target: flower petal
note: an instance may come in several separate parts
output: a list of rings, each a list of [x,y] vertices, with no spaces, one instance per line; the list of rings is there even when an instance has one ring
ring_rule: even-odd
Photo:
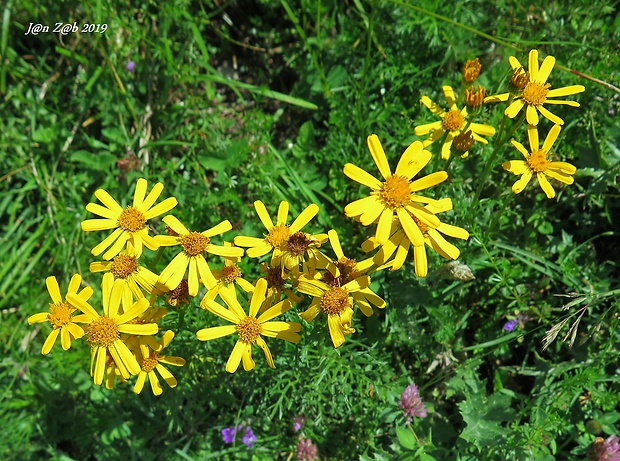
[[[552,113],[547,109],[544,106],[540,105],[542,106],[538,106],[538,109],[542,115],[555,124],[559,125],[563,125],[564,121],[559,117]]]
[[[378,190],[381,189],[382,183],[377,179],[373,176],[362,169],[351,163],[344,164],[343,172],[346,176],[355,181],[361,184],[374,190]]]
[[[124,210],[108,192],[102,189],[98,189],[94,194],[96,198],[100,200],[106,207],[115,212],[119,214]]]
[[[437,171],[414,181],[410,185],[411,191],[417,192],[434,186],[448,179],[448,174],[444,171]]]
[[[290,226],[291,235],[301,230],[311,220],[318,214],[319,210],[319,206],[315,204],[311,204],[307,207],[306,207]]]
[[[206,341],[230,335],[236,333],[236,325],[226,325],[222,326],[219,326],[198,330],[196,334],[198,340],[202,341]]]
[[[531,152],[535,152],[539,150],[539,139],[537,126],[533,125],[528,125],[527,130],[528,138]]]
[[[533,125],[538,125],[539,121],[538,111],[536,110],[537,106],[527,105],[526,110],[526,120],[528,124]],[[538,107],[542,107],[543,106],[538,106]]]
[[[516,194],[522,192],[529,182],[532,176],[532,172],[528,170],[521,176],[519,180],[514,183],[512,187],[512,191]]]
[[[507,107],[504,113],[507,116],[512,119],[513,118],[519,113],[525,104],[522,99],[516,99]]]
[[[445,116],[445,112],[441,107],[426,96],[423,96],[420,100],[421,103],[429,109],[432,113],[441,117]]]
[[[168,215],[161,220],[176,233],[180,236],[182,236],[190,233],[189,229],[184,226],[180,221],[180,220],[173,215]]]
[[[384,179],[390,178],[391,172],[388,161],[383,148],[379,139],[377,135],[373,134],[367,137],[367,144],[373,159],[380,172]]]
[[[164,200],[148,210],[148,211],[144,212],[145,219],[149,220],[162,214],[166,213],[176,207],[178,203],[177,199],[173,197],[169,197]]]
[[[274,227],[274,225],[264,204],[259,200],[254,201],[254,206],[260,220],[268,232]]]
[[[551,56],[546,56],[539,70],[538,75],[535,81],[542,84],[545,84],[556,62],[555,57]]]
[[[232,229],[232,225],[229,220],[225,220],[213,227],[201,233],[201,234],[206,236],[210,238],[217,235],[224,233]]]
[[[354,217],[362,215],[370,207],[376,204],[382,207],[375,196],[368,196],[361,199],[359,199],[346,205],[344,209],[345,215],[348,217]]]
[[[556,194],[555,195],[555,191],[547,179],[544,173],[537,173],[537,175],[538,181],[542,189],[548,198],[554,198]]]
[[[414,129],[414,134],[418,136],[423,136],[430,133],[437,133],[442,127],[442,120],[434,122],[417,126]],[[446,130],[441,130],[441,132],[438,136],[440,137]],[[442,112],[443,115],[443,109]]]
[[[420,246],[414,246],[414,265],[416,276],[423,278],[428,274],[428,268],[426,250],[424,245]]]
[[[238,340],[235,345],[227,362],[226,367],[226,371],[230,373],[234,373],[238,368],[240,364],[241,360],[246,348],[246,344],[239,340]]]
[[[136,184],[133,201],[133,206],[139,209],[143,202],[146,195],[147,190],[148,186],[147,180],[143,178],[139,178]],[[163,184],[160,188],[163,189]]]
[[[547,136],[543,144],[542,149],[543,150],[548,153],[550,152],[553,145],[557,139],[561,130],[561,126],[556,124],[552,127]]]
[[[63,302],[62,297],[58,283],[55,276],[51,276],[46,278],[45,282],[50,296],[55,304],[59,304]]]
[[[432,156],[431,153],[423,148],[423,144],[419,141],[414,141],[406,150],[403,154],[396,169],[396,174],[403,176],[410,180],[420,172],[430,161]]]
[[[585,87],[582,85],[570,85],[572,86],[563,87],[550,90],[547,94],[547,98],[551,98],[571,95],[583,92],[585,91]]]

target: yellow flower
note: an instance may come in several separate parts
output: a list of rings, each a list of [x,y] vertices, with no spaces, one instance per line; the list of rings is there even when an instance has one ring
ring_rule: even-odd
[[[542,148],[539,148],[539,139],[537,127],[532,125],[528,126],[529,151],[519,142],[512,140],[512,144],[522,153],[526,160],[525,161],[519,160],[507,161],[502,165],[505,170],[522,177],[512,186],[512,191],[516,194],[520,193],[527,185],[534,174],[536,174],[539,184],[549,199],[555,197],[555,191],[547,179],[548,176],[566,184],[572,184],[574,180],[573,176],[576,171],[576,167],[566,162],[553,162],[548,159],[551,149],[559,134],[561,129],[560,125],[554,125],[549,132],[543,144]]]
[[[441,234],[464,240],[469,239],[469,234],[465,229],[441,222],[435,227],[428,226],[416,219],[416,223],[424,236],[425,245],[413,246],[415,272],[418,277],[426,277],[428,269],[426,246],[431,248],[446,259],[456,260],[460,254],[460,250],[446,240]],[[390,237],[387,243],[382,246],[373,259],[375,264],[379,265],[387,263],[395,252],[394,258],[391,263],[391,270],[399,270],[404,263],[411,244],[410,240],[398,222],[394,219],[390,233]],[[444,199],[434,204],[427,205],[426,209],[435,214],[441,213],[452,209],[452,203],[450,199]],[[366,252],[371,251],[379,246],[377,239],[369,239],[362,244],[362,249]]]
[[[90,202],[86,207],[87,210],[96,215],[103,217],[105,219],[93,219],[82,221],[81,228],[85,231],[94,231],[115,229],[113,233],[92,249],[91,253],[97,256],[110,247],[103,256],[104,260],[109,260],[120,253],[126,245],[133,247],[135,256],[140,257],[142,253],[143,245],[150,249],[158,249],[152,237],[148,235],[149,229],[146,221],[169,211],[177,205],[177,200],[171,196],[158,204],[153,206],[163,191],[164,185],[158,182],[147,196],[147,181],[141,177],[137,182],[134,195],[133,205],[123,209],[104,189],[96,190],[95,195],[105,206]]]
[[[84,330],[74,322],[80,318],[72,315],[76,312],[76,308],[72,303],[63,301],[58,283],[54,276],[51,276],[46,279],[46,285],[53,302],[49,304],[49,312],[36,313],[28,318],[28,324],[40,323],[49,321],[53,328],[43,345],[41,353],[45,355],[49,353],[59,335],[61,336],[61,345],[64,350],[68,350],[71,346],[72,340],[81,338],[84,334]],[[89,286],[78,292],[82,278],[79,274],[75,274],[71,279],[68,287],[67,294],[74,294],[86,302],[93,295],[93,289]]]
[[[189,266],[188,287],[190,296],[197,296],[201,281],[209,290],[217,284],[205,257],[206,254],[212,254],[230,258],[240,257],[244,254],[242,248],[220,246],[209,243],[212,237],[233,229],[228,219],[201,233],[188,230],[176,217],[169,215],[162,219],[177,235],[159,236],[155,239],[160,246],[182,245],[182,250],[168,265],[161,273],[159,277],[159,282],[165,285],[169,290],[173,290],[179,286]]]
[[[200,305],[202,306],[205,299],[215,299],[222,287],[231,287],[234,289],[235,282],[243,290],[247,293],[251,293],[254,289],[254,286],[248,281],[242,277],[242,273],[239,267],[236,263],[240,262],[241,257],[224,259],[224,266],[220,269],[212,270],[212,273],[216,281],[216,285],[209,289]],[[228,242],[224,242],[224,246],[226,247],[233,248],[232,244]]]
[[[237,333],[239,337],[226,364],[226,371],[233,373],[238,369],[240,362],[243,362],[244,369],[248,371],[254,368],[255,363],[252,357],[252,345],[257,344],[263,351],[269,366],[275,368],[272,356],[269,347],[261,336],[283,339],[296,344],[301,339],[298,333],[301,329],[301,324],[295,322],[269,321],[277,316],[288,311],[292,305],[288,299],[280,302],[271,307],[257,317],[260,309],[265,300],[267,285],[266,279],[259,279],[250,300],[249,316],[247,315],[237,300],[231,289],[225,288],[220,291],[220,295],[228,307],[228,310],[213,300],[206,300],[205,305],[210,312],[234,324],[202,329],[196,333],[198,340],[206,341]]]
[[[550,90],[550,85],[547,80],[555,64],[555,58],[547,55],[539,69],[538,56],[538,51],[534,49],[530,51],[528,59],[529,74],[525,72],[519,61],[514,57],[508,57],[513,73],[513,80],[520,79],[523,83],[527,82],[522,91],[505,110],[506,117],[513,118],[525,107],[527,124],[537,125],[539,121],[538,112],[555,124],[562,125],[563,120],[549,111],[543,104],[561,104],[579,107],[579,103],[574,101],[549,99],[576,94],[585,91],[585,87],[581,85],[574,85]],[[509,100],[510,92],[485,98],[485,102],[501,102]]]
[[[235,245],[248,248],[246,255],[252,258],[263,256],[273,250],[271,262],[273,266],[281,264],[283,269],[298,270],[299,263],[303,262],[307,253],[307,261],[313,261],[316,255],[315,250],[328,239],[325,234],[314,235],[302,232],[301,229],[313,219],[319,211],[318,205],[312,204],[305,208],[290,226],[286,224],[288,217],[289,203],[283,200],[279,206],[276,224],[272,221],[263,203],[258,200],[254,202],[254,206],[261,221],[268,232],[264,238],[260,238],[245,236],[237,236],[234,240]]]
[[[328,258],[318,266],[322,269],[327,269],[322,275],[321,280],[331,287],[341,287],[356,279],[367,274],[372,268],[376,266],[371,258],[358,262],[345,256],[339,241],[336,230],[330,230],[328,233],[330,243],[337,259],[334,261]],[[379,308],[384,308],[387,303],[369,288],[371,287],[366,287],[352,293],[352,299],[366,317],[373,315],[373,310],[371,304]]]
[[[90,263],[90,272],[111,272],[115,279],[123,280],[126,291],[130,292],[136,298],[141,298],[145,296],[142,290],[144,289],[148,294],[159,293],[155,288],[158,276],[146,268],[140,265],[137,257],[132,255],[133,251],[131,247],[116,256],[110,261],[99,261]]]
[[[140,372],[141,368],[135,357],[120,337],[121,333],[133,335],[152,335],[157,333],[158,327],[156,323],[136,324],[130,323],[148,309],[149,301],[145,298],[140,298],[132,307],[122,314],[119,314],[119,309],[124,290],[123,280],[114,280],[113,274],[109,273],[104,274],[102,286],[102,296],[104,315],[100,315],[90,304],[81,297],[73,293],[67,295],[67,300],[84,313],[82,322],[88,324],[86,331],[87,340],[91,347],[91,374],[94,378],[94,383],[100,385],[103,381],[106,365],[106,358],[107,352],[111,355],[121,375],[125,379]]]
[[[140,394],[148,377],[153,394],[157,396],[163,394],[163,389],[155,371],[156,369],[171,389],[177,386],[177,380],[162,364],[177,366],[182,366],[186,363],[182,357],[160,355],[160,352],[171,342],[175,335],[173,331],[168,330],[158,342],[158,346],[155,350],[151,350],[146,357],[138,355],[138,360],[140,364],[141,368],[134,386],[133,390],[136,394]]]
[[[360,291],[368,287],[370,280],[368,276],[361,275],[341,286],[331,286],[320,280],[310,278],[304,274],[299,279],[298,290],[302,293],[310,295],[313,299],[308,309],[298,316],[311,323],[322,310],[327,316],[329,331],[334,347],[338,348],[344,343],[346,335],[354,333],[356,329],[350,328],[353,314],[352,303],[352,294]]]
[[[443,86],[442,88],[449,107],[447,112],[425,95],[419,100],[423,104],[434,114],[439,116],[442,120],[431,123],[415,127],[414,133],[419,136],[430,135],[423,143],[423,147],[427,147],[439,139],[447,132],[447,135],[441,149],[441,154],[443,159],[449,159],[450,155],[450,149],[455,138],[462,132],[465,127],[472,132],[472,136],[474,140],[488,145],[488,141],[479,135],[492,136],[496,132],[494,127],[487,125],[475,123],[467,123],[468,112],[466,106],[461,110],[458,109],[454,92],[450,86]]]
[[[376,237],[380,243],[385,243],[388,239],[393,215],[397,216],[410,239],[417,245],[423,245],[423,238],[422,234],[411,217],[412,214],[428,225],[438,225],[439,221],[434,215],[415,202],[432,203],[437,200],[417,195],[416,192],[429,188],[446,180],[448,176],[445,171],[439,171],[413,181],[413,177],[417,174],[427,165],[431,158],[431,153],[424,149],[421,141],[415,141],[408,147],[399,160],[395,173],[392,175],[385,153],[377,136],[371,134],[367,139],[368,146],[373,159],[385,181],[381,182],[373,176],[355,165],[348,163],[343,168],[344,174],[353,180],[372,189],[369,196],[348,204],[344,209],[346,216],[358,219],[363,226],[368,226],[378,220]]]

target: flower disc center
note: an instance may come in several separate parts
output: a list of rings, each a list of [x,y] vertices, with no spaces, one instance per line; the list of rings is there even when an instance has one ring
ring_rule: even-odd
[[[532,152],[527,161],[527,163],[531,171],[537,173],[543,172],[547,170],[551,162],[547,158],[547,152],[543,150],[539,150],[535,152]]]
[[[240,340],[248,344],[254,344],[260,335],[262,329],[261,325],[256,318],[247,316],[237,324],[236,329],[239,335]]]
[[[71,323],[71,315],[74,310],[69,304],[63,302],[56,304],[50,304],[50,313],[47,317],[50,323],[56,328],[60,328],[65,325]]]
[[[305,233],[299,231],[292,235],[289,239],[287,243],[287,250],[294,256],[298,256],[303,255],[310,246],[311,242]]]
[[[196,256],[203,253],[206,249],[210,242],[210,239],[204,235],[198,232],[191,232],[181,238],[181,244],[186,254],[191,257]]]
[[[460,111],[456,110],[451,110],[446,113],[442,119],[442,124],[445,130],[450,131],[454,131],[459,130],[463,127],[465,123],[465,119],[463,115]]]
[[[382,201],[388,208],[393,209],[408,205],[411,201],[411,197],[412,193],[410,187],[410,182],[405,176],[393,175],[386,179],[378,193]]]
[[[122,211],[119,217],[117,222],[118,226],[129,232],[137,232],[145,227],[146,221],[144,214],[137,209],[132,206],[129,206]]]
[[[222,276],[221,278],[225,283],[230,284],[242,276],[242,274],[239,268],[235,263],[230,265],[225,265],[222,270]]]
[[[527,105],[536,106],[542,105],[545,101],[550,88],[550,84],[543,84],[536,82],[529,82],[523,91],[522,98]]]
[[[110,270],[115,277],[116,278],[125,279],[137,270],[138,266],[138,262],[136,257],[131,256],[123,254],[116,256],[113,260]]]
[[[159,362],[159,356],[155,351],[151,351],[148,358],[141,358],[140,364],[142,371],[146,372],[150,372],[155,369]]]
[[[269,234],[264,239],[273,247],[278,249],[282,249],[291,235],[290,230],[288,226],[284,224],[280,224],[275,226],[269,230]]]
[[[113,344],[120,336],[116,321],[106,316],[97,319],[88,326],[87,339],[88,343],[92,346],[107,347]]]
[[[337,287],[332,287],[322,295],[320,303],[322,310],[328,315],[337,315],[345,311],[345,309],[350,305],[348,292],[345,288]]]

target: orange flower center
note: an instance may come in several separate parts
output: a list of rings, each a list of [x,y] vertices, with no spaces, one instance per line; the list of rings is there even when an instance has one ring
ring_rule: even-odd
[[[454,131],[459,130],[463,127],[465,123],[465,119],[463,115],[460,111],[456,110],[451,110],[446,113],[442,119],[442,124],[445,130],[450,131]]]
[[[110,270],[115,277],[116,278],[125,279],[137,270],[138,266],[137,258],[122,254],[117,256],[113,260]]]
[[[278,290],[282,289],[285,283],[285,281],[282,275],[282,271],[280,267],[273,268],[267,268],[266,281],[267,279],[268,287],[270,288],[274,287]]]
[[[424,223],[418,218],[412,214],[410,213],[409,213],[412,218],[424,236],[428,233],[429,227],[429,226]]]
[[[282,249],[291,235],[290,228],[284,224],[280,224],[276,226],[269,230],[269,234],[264,239],[273,247],[278,249]]]
[[[180,242],[187,256],[193,257],[203,253],[206,249],[210,242],[209,238],[198,232],[190,232],[190,233],[181,237]]]
[[[175,307],[182,303],[188,304],[189,300],[189,296],[188,283],[187,279],[183,279],[180,283],[175,289],[170,291],[168,295],[167,301],[171,306]]]
[[[48,321],[53,325],[55,329],[60,328],[70,323],[71,323],[71,315],[74,310],[69,304],[62,302],[55,304],[50,304],[50,312],[47,317]]]
[[[405,176],[393,175],[386,179],[378,193],[379,197],[386,207],[393,209],[405,206],[410,204],[412,194],[409,181]]]
[[[91,346],[108,347],[114,343],[120,336],[116,321],[106,316],[98,318],[88,326],[87,339],[88,342]]]
[[[358,271],[356,268],[357,264],[355,260],[344,257],[341,257],[335,264],[340,272],[340,277],[334,277],[329,271],[325,271],[323,278],[323,281],[327,284],[334,287],[339,287],[358,277]]]
[[[543,84],[536,82],[529,82],[523,91],[522,98],[524,102],[528,105],[533,106],[538,106],[543,104],[546,100],[547,95],[549,91],[550,84]]]
[[[137,232],[145,227],[146,221],[144,214],[137,209],[132,206],[129,206],[122,211],[117,221],[118,226],[127,231],[132,232]]]
[[[239,339],[243,342],[249,344],[254,344],[260,335],[262,329],[261,325],[256,318],[247,316],[237,324],[236,329],[239,335]]]
[[[225,265],[222,270],[222,275],[221,279],[228,284],[232,283],[236,280],[242,276],[242,274],[239,268],[235,263],[230,265]]]
[[[310,246],[312,242],[311,241],[306,234],[300,231],[301,232],[297,232],[290,237],[287,243],[287,249],[290,254],[297,257],[303,255]]]
[[[332,287],[322,295],[320,305],[323,311],[328,315],[337,315],[343,312],[350,304],[348,292],[345,288],[337,287]]]
[[[149,355],[149,357],[140,359],[140,364],[142,371],[147,372],[149,372],[155,369],[159,362],[159,356],[156,352],[152,351],[151,351]]]
[[[547,158],[547,152],[543,150],[539,150],[535,152],[532,152],[527,160],[528,168],[533,172],[538,173],[546,171],[551,163]]]

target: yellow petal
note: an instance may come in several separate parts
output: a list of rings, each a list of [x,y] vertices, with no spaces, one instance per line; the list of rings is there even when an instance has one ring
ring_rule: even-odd
[[[428,268],[426,250],[424,245],[420,246],[414,246],[414,262],[415,272],[417,276],[422,278],[426,277],[428,272]]]
[[[420,100],[421,103],[429,109],[432,113],[441,117],[445,116],[445,112],[441,107],[426,96],[423,96]]]
[[[167,215],[161,220],[176,233],[181,236],[185,235],[190,233],[189,229],[188,229],[181,223],[179,219],[172,215]],[[178,241],[174,244],[178,244]],[[173,238],[178,239],[178,237]]]
[[[345,206],[344,210],[346,217],[354,217],[362,215],[369,207],[379,203],[375,196],[368,196],[350,203]]]
[[[145,178],[139,178],[136,184],[133,201],[133,206],[136,208],[140,208],[140,206],[143,202],[146,195],[148,184]],[[163,184],[162,187],[163,190]]]
[[[561,97],[575,94],[580,93],[585,91],[585,87],[582,85],[570,85],[572,86],[563,87],[550,90],[547,94],[547,98]]]
[[[473,134],[480,134],[486,136],[493,136],[496,132],[495,128],[489,125],[475,123],[471,123],[469,127],[469,129],[471,129]]]
[[[564,121],[559,117],[552,113],[547,109],[544,106],[540,105],[542,106],[538,106],[538,109],[542,115],[555,124],[559,125],[563,125]]]
[[[380,172],[384,179],[391,177],[391,172],[388,161],[380,141],[377,135],[373,134],[367,137],[367,144],[373,159]]]
[[[242,356],[242,360],[243,366],[245,371],[249,371],[253,369],[255,367],[255,363],[252,357],[252,349],[250,344],[244,344],[244,348]]]
[[[366,209],[366,210],[360,217],[360,222],[363,226],[367,226],[374,222],[381,214],[385,208],[385,207],[376,200]]]
[[[232,225],[229,220],[225,220],[213,227],[201,233],[204,235],[210,238],[228,231],[232,229]]]
[[[378,190],[382,188],[382,183],[377,179],[373,176],[362,169],[351,163],[344,164],[343,172],[346,176],[355,181],[361,184],[374,190]]]
[[[116,221],[120,215],[117,211],[107,208],[95,203],[90,203],[86,205],[86,210],[96,215],[101,216],[110,220]]]
[[[164,187],[163,183],[156,183],[149,193],[143,201],[139,206],[135,205],[134,206],[144,213],[148,211],[155,203],[160,196],[163,191]],[[146,187],[144,191],[146,193]]]
[[[291,235],[299,231],[312,219],[318,214],[319,210],[319,206],[315,204],[311,204],[303,210],[301,214],[297,217],[290,227]]]
[[[277,220],[277,225],[284,224],[286,224],[288,216],[289,207],[289,203],[286,201],[281,201],[281,202],[278,209]]]
[[[405,209],[399,208],[397,211],[398,217],[405,233],[407,237],[415,246],[419,246],[424,244],[424,240],[423,235],[417,224],[413,220],[409,213]]]
[[[114,198],[111,197],[109,193],[102,189],[98,189],[95,193],[96,198],[100,200],[106,207],[115,212],[119,214],[123,211],[123,208],[116,202]]]
[[[238,368],[239,366],[246,347],[246,344],[239,340],[238,340],[235,345],[227,362],[226,367],[226,371],[230,373],[234,373]]]
[[[337,348],[343,344],[345,340],[340,319],[338,315],[328,315],[328,323],[329,331],[334,347]]]
[[[537,175],[538,181],[540,185],[547,197],[548,198],[554,198],[555,196],[555,191],[547,179],[544,173],[537,173]]]
[[[236,333],[236,325],[223,325],[225,326],[220,326],[202,329],[197,331],[196,335],[198,340],[203,341],[211,340],[230,335]]]
[[[529,143],[531,151],[531,152],[535,152],[539,150],[539,141],[538,130],[536,126],[534,125],[528,125],[527,131]]]
[[[546,153],[550,152],[553,145],[557,139],[561,130],[561,126],[559,125],[554,125],[549,132],[543,144],[542,150],[543,149]]]
[[[528,58],[528,68],[530,75],[530,81],[538,81],[539,66],[538,59],[538,50],[534,49],[529,52]]]
[[[520,179],[514,183],[512,187],[512,191],[516,194],[520,193],[527,185],[531,179],[532,175],[531,171],[527,170],[528,171],[524,172]]]
[[[514,118],[520,111],[523,107],[525,103],[521,100],[523,99],[518,99],[514,101],[513,101],[509,107],[505,110],[504,114],[510,118]]]
[[[549,168],[545,172],[546,175],[555,179],[561,182],[569,185],[574,183],[574,178],[571,176],[560,171]]]
[[[60,332],[60,329],[59,329],[54,328],[51,332],[46,339],[42,347],[41,353],[46,356],[51,350]]]
[[[437,171],[414,181],[411,183],[410,187],[412,191],[417,192],[434,186],[444,181],[448,178],[447,172],[443,171]]]
[[[435,122],[434,122],[417,126],[414,129],[414,134],[418,136],[423,136],[432,132],[435,133],[442,128],[442,121],[440,120]],[[443,131],[439,134],[439,138],[440,136],[446,131]],[[442,109],[442,116],[444,113]]]
[[[169,197],[155,206],[149,209],[148,211],[144,212],[145,219],[149,220],[162,214],[166,213],[176,207],[178,203],[177,199],[173,197]]]
[[[273,221],[272,221],[264,204],[259,200],[255,200],[254,205],[255,209],[259,217],[265,228],[269,231],[274,227]]]
[[[443,251],[442,256],[450,258],[448,259],[456,260],[460,254],[460,250],[455,246],[446,240],[435,230],[430,229],[428,233],[430,240],[436,244]],[[434,247],[436,245],[431,245]]]
[[[456,101],[455,94],[453,90],[450,86],[444,85],[446,86],[442,86],[442,89],[450,110],[456,110]]]
[[[88,232],[93,231],[107,230],[112,229],[117,227],[117,221],[109,219],[92,219],[86,220],[81,222],[81,229]]]
[[[539,121],[539,118],[538,113],[535,106],[527,105],[526,110],[526,120],[529,125],[538,125]],[[538,106],[541,107],[543,106]]]
[[[403,176],[410,180],[420,172],[430,161],[432,156],[430,152],[423,149],[423,144],[419,141],[414,141],[403,154],[396,170],[396,174]]]
[[[54,276],[46,277],[46,285],[51,298],[52,298],[54,304],[62,303],[62,297],[58,283]]]
[[[535,81],[542,84],[546,83],[547,80],[555,64],[556,59],[552,56],[548,56],[544,59],[539,71],[538,75]]]

